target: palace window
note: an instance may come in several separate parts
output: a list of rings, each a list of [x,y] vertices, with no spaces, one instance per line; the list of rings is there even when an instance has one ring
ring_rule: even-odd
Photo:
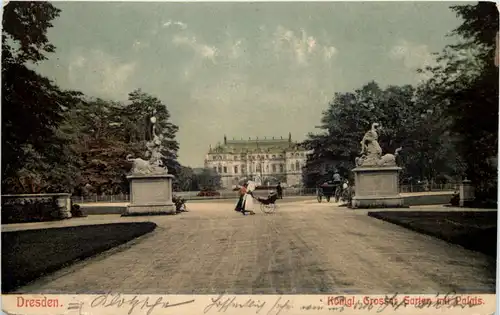
[[[284,173],[284,165],[282,164],[280,164],[280,173]]]
[[[296,171],[299,171],[300,169],[300,165],[299,161],[296,161],[295,165],[296,169]]]
[[[227,173],[227,168],[225,165],[223,168],[223,172],[226,173]]]
[[[276,166],[274,163],[272,166],[272,173],[276,173]]]
[[[237,174],[238,174],[238,166],[234,166],[234,173]]]
[[[294,163],[290,164],[290,168],[293,172],[294,170],[294,164],[292,164]]]
[[[222,168],[220,165],[218,168],[218,173],[222,173]]]

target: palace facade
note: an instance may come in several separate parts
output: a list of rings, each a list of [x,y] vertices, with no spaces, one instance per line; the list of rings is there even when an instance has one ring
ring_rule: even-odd
[[[309,152],[304,149],[296,142],[292,141],[291,134],[289,133],[288,139],[281,137],[268,137],[243,140],[228,140],[225,135],[223,143],[219,143],[214,147],[210,146],[204,162],[206,168],[211,168],[221,176],[221,182],[223,187],[230,188],[237,184],[244,179],[251,179],[262,185],[275,185],[279,182],[288,186],[300,186],[302,183],[302,167],[305,166],[307,155]]]

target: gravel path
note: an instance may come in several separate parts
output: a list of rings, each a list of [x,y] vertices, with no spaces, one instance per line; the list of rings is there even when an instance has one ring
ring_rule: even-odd
[[[65,269],[22,288],[19,292],[46,293],[87,293],[110,292],[156,294],[209,294],[225,292],[247,294],[295,293],[300,294],[328,292],[370,294],[393,292],[406,293],[412,292],[433,293],[452,290],[495,293],[495,261],[485,255],[467,250],[434,238],[416,233],[386,222],[368,217],[364,211],[355,211],[312,200],[282,203],[274,215],[265,215],[259,212],[254,216],[243,216],[232,211],[233,203],[191,203],[190,212],[175,216],[165,216],[125,218],[111,215],[76,219],[86,223],[99,222],[153,221],[159,225],[154,232],[98,256]]]

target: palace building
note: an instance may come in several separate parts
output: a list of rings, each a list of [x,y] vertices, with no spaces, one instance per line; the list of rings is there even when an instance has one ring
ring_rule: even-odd
[[[276,185],[279,181],[286,186],[298,186],[302,184],[302,167],[305,165],[308,152],[297,143],[292,141],[291,134],[289,133],[288,139],[281,137],[268,137],[243,140],[228,140],[225,135],[223,143],[219,143],[214,147],[210,146],[204,162],[206,168],[211,168],[221,176],[222,187],[231,188],[243,179],[251,179],[255,181],[260,185]]]

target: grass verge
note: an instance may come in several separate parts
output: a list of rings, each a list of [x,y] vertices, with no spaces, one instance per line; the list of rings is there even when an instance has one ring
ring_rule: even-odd
[[[121,223],[92,225],[8,232],[2,232],[2,293],[8,293],[42,276],[46,275],[80,260],[93,256],[129,241],[152,231],[156,228],[156,224],[151,222],[137,222],[132,223]]]
[[[497,211],[431,211],[427,212],[421,211],[402,211],[386,212],[382,211],[380,212],[368,212],[369,216],[395,224],[423,234],[429,235],[463,247],[470,250],[481,252],[492,257],[496,257],[497,239]]]

